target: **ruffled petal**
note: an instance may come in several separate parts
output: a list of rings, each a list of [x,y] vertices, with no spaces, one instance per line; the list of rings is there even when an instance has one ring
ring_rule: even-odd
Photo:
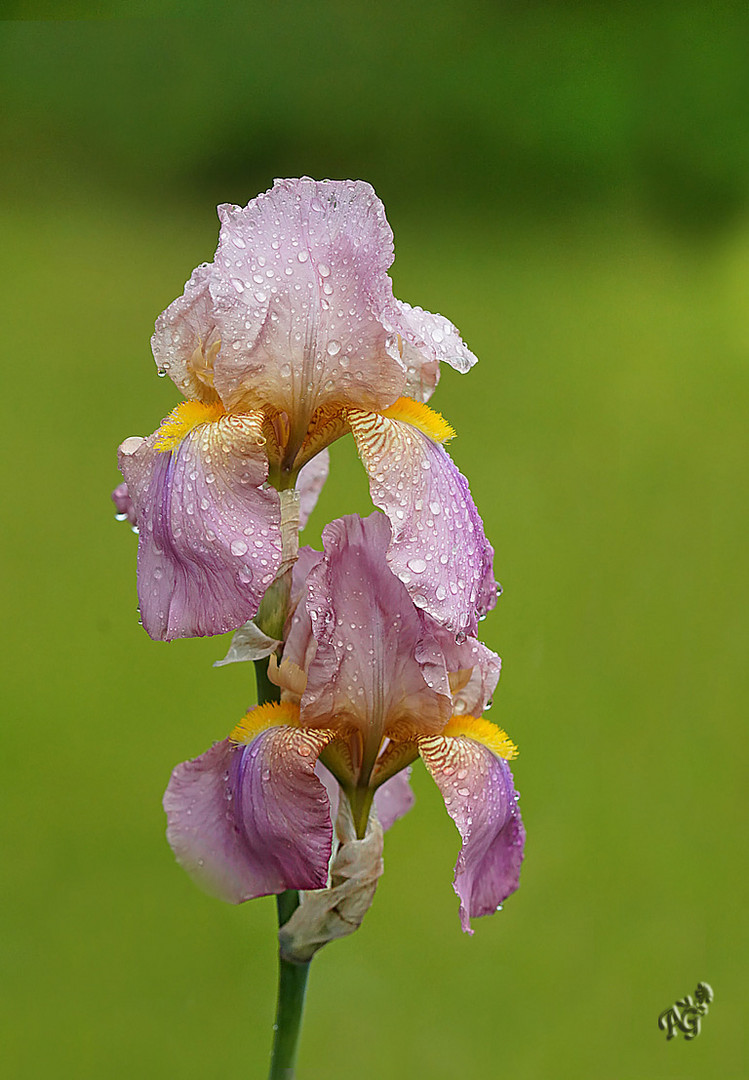
[[[304,528],[316,504],[329,472],[329,452],[326,448],[309,461],[300,471],[297,480],[296,487],[300,495],[299,518],[299,526],[300,530]]]
[[[358,728],[368,746],[377,748],[389,729],[417,717],[421,732],[441,730],[450,712],[450,698],[429,686],[414,655],[422,634],[422,619],[401,582],[390,572],[385,559],[391,532],[386,518],[376,512],[364,521],[353,515],[330,523],[323,532],[325,556],[308,575],[306,606],[316,644],[313,661],[309,663],[307,688],[301,700],[301,718],[304,725],[327,727],[334,716],[336,726]]]
[[[439,380],[439,365],[442,360],[463,374],[477,362],[476,356],[466,347],[454,325],[442,315],[430,313],[419,307],[413,307],[407,303],[395,300],[388,326],[400,336],[401,353],[406,372],[406,387],[403,394],[425,403],[429,399]]]
[[[406,586],[414,603],[455,632],[476,635],[478,619],[496,604],[496,588],[493,576],[493,550],[487,539],[467,482],[442,446],[412,424],[371,413],[349,410],[349,421],[361,458],[368,472],[372,501],[388,515],[392,526],[392,538],[387,557],[392,570]]]
[[[328,739],[324,732],[309,732],[286,726],[266,729],[247,746],[234,746],[226,739],[196,759],[176,766],[163,799],[168,821],[167,838],[179,863],[206,891],[232,904],[288,889],[313,889],[326,887],[332,843],[332,827],[329,801],[324,787],[315,774],[316,757]]]
[[[186,286],[182,297],[177,298],[157,319],[151,342],[153,354],[159,371],[170,376],[179,390],[187,399],[211,402],[219,399],[213,387],[213,365],[221,344],[213,310],[213,303],[208,286],[213,267],[209,264],[203,264],[196,268]]]
[[[281,564],[279,492],[261,487],[267,475],[267,463],[254,425],[249,417],[225,416],[216,422],[200,424],[189,431],[173,450],[158,450],[159,431],[147,439],[127,439],[120,448],[119,466],[126,481],[139,526],[138,589],[142,622],[151,637],[158,639],[214,634],[237,628],[255,615],[262,597]]]
[[[419,740],[420,754],[443,795],[446,807],[462,838],[462,845],[455,868],[454,889],[460,901],[460,915],[462,930],[471,933],[469,919],[494,912],[503,901],[518,888],[525,836],[511,772],[506,762],[481,743],[465,737],[434,736]]]
[[[392,285],[387,272],[393,258],[392,234],[381,203],[370,186],[362,181],[317,181],[307,178],[276,181],[272,189],[241,208],[229,205],[218,208],[222,226],[210,287],[223,346],[215,365],[215,385],[228,407],[263,408],[267,403],[289,415],[292,424],[303,428],[315,409],[326,402],[349,403],[365,408],[383,408],[401,394],[405,378],[395,335],[385,329],[381,316],[392,304]]]

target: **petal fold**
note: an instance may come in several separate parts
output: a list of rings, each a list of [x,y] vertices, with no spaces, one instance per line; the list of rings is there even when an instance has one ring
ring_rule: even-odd
[[[368,473],[372,501],[386,513],[392,525],[392,537],[387,557],[393,571],[405,585],[414,603],[456,633],[476,635],[478,619],[496,604],[496,588],[493,576],[493,553],[466,481],[442,446],[411,424],[371,413],[349,409],[349,422],[363,463]]]
[[[395,299],[389,326],[400,335],[401,354],[406,373],[406,386],[403,393],[422,402],[429,400],[439,380],[439,365],[442,360],[461,373],[467,372],[477,361],[476,356],[466,347],[454,325],[446,318]]]
[[[247,746],[234,746],[226,739],[193,761],[185,762],[174,770],[163,800],[168,821],[167,838],[179,863],[208,892],[232,904],[288,889],[318,889],[326,886],[333,834],[329,803],[325,788],[314,773],[317,756],[331,736],[324,732],[311,732],[287,726],[266,729]]]
[[[446,807],[461,836],[462,845],[455,868],[454,889],[460,901],[460,918],[463,931],[472,933],[469,919],[494,912],[505,899],[518,888],[525,836],[512,775],[507,763],[482,744],[470,738],[436,736],[419,739],[420,754],[443,795]]]
[[[191,429],[173,450],[158,451],[159,431],[147,439],[127,439],[120,448],[119,462],[139,526],[138,591],[142,622],[151,637],[158,639],[215,634],[238,628],[256,614],[261,598],[281,564],[280,503],[278,492],[263,487],[268,467],[252,416],[226,416],[213,423],[203,423]]]
[[[219,400],[213,385],[213,365],[221,345],[220,335],[216,325],[209,283],[213,268],[211,264],[202,264],[194,270],[182,296],[176,299],[157,319],[151,342],[154,358],[160,373],[169,375],[182,394],[188,399],[209,403]]]

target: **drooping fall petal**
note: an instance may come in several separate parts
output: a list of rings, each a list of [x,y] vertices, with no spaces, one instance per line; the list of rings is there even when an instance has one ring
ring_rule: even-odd
[[[197,424],[167,450],[156,448],[163,442],[166,425],[148,439],[127,439],[120,448],[119,463],[139,526],[138,591],[143,626],[153,638],[169,640],[176,637],[220,633],[238,627],[254,616],[281,563],[279,492],[261,489],[268,468],[255,424],[247,417],[226,415],[213,422]]]
[[[496,591],[493,575],[493,550],[486,537],[467,482],[440,444],[411,423],[385,416],[349,410],[349,421],[361,458],[368,473],[372,501],[386,513],[392,525],[392,537],[387,557],[393,571],[405,585],[414,603],[455,632],[476,635],[478,618],[495,605]]]
[[[178,861],[205,890],[232,904],[288,889],[325,888],[332,843],[330,806],[325,788],[315,774],[315,759],[330,737],[322,732],[311,732],[284,725],[262,731],[249,745],[235,746],[225,739],[193,761],[185,762],[174,770],[163,800],[168,820],[167,837]]]
[[[468,919],[492,913],[518,887],[525,835],[511,771],[506,762],[485,745],[470,737],[442,735],[419,740],[419,752],[442,793],[446,807],[462,838],[462,845],[455,868],[454,889],[460,900],[460,915],[462,930],[472,933]]]

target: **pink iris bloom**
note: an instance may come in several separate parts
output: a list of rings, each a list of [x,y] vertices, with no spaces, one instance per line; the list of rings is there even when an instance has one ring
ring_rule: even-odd
[[[475,634],[478,618],[496,602],[491,550],[466,482],[441,445],[454,433],[441,417],[424,404],[437,383],[441,360],[465,373],[475,361],[449,320],[394,299],[388,270],[393,260],[393,238],[381,204],[368,183],[318,180],[281,180],[245,207],[220,206],[221,231],[214,262],[196,268],[183,293],[158,319],[151,345],[160,373],[169,375],[185,397],[150,438],[127,438],[120,447],[119,464],[126,484],[117,488],[116,506],[139,528],[138,591],[143,625],[157,639],[218,633],[239,627],[256,614],[261,598],[282,567],[281,492],[302,484],[312,503],[326,472],[325,447],[346,432],[352,432],[369,477],[372,500],[388,517],[392,528],[386,559],[417,605],[458,634]]]
[[[386,516],[375,513],[364,521],[354,515],[334,522],[323,531],[324,554],[304,549],[297,565],[294,587],[298,601],[289,622],[281,664],[272,657],[270,675],[281,689],[281,702],[252,708],[224,742],[175,769],[163,800],[168,818],[168,838],[179,862],[209,891],[232,903],[289,889],[320,889],[327,885],[333,833],[329,787],[349,800],[358,836],[364,836],[373,803],[385,829],[412,805],[407,768],[419,755],[438,786],[463,841],[453,876],[463,930],[470,931],[469,918],[491,913],[517,888],[525,836],[508,761],[516,749],[503,731],[482,716],[499,678],[500,659],[475,639],[457,637],[414,603],[404,583],[391,571],[387,558],[393,536]]]

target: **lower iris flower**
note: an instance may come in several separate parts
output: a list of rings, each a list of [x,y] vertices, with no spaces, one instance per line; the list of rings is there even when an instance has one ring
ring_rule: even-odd
[[[334,786],[349,803],[357,836],[364,837],[373,807],[385,829],[412,805],[407,768],[420,756],[435,780],[462,838],[454,879],[463,930],[470,931],[469,918],[491,913],[517,888],[525,836],[509,765],[517,750],[502,730],[483,717],[499,677],[500,659],[477,640],[452,633],[414,603],[403,581],[392,571],[386,558],[393,538],[387,517],[377,513],[364,520],[354,516],[331,523],[323,533],[324,553],[303,550],[295,570],[293,601],[281,663],[273,654],[268,676],[280,689],[281,701],[252,708],[223,742],[174,770],[164,800],[168,818],[168,838],[180,863],[208,890],[231,903],[290,889],[325,889],[334,840],[329,789]]]

